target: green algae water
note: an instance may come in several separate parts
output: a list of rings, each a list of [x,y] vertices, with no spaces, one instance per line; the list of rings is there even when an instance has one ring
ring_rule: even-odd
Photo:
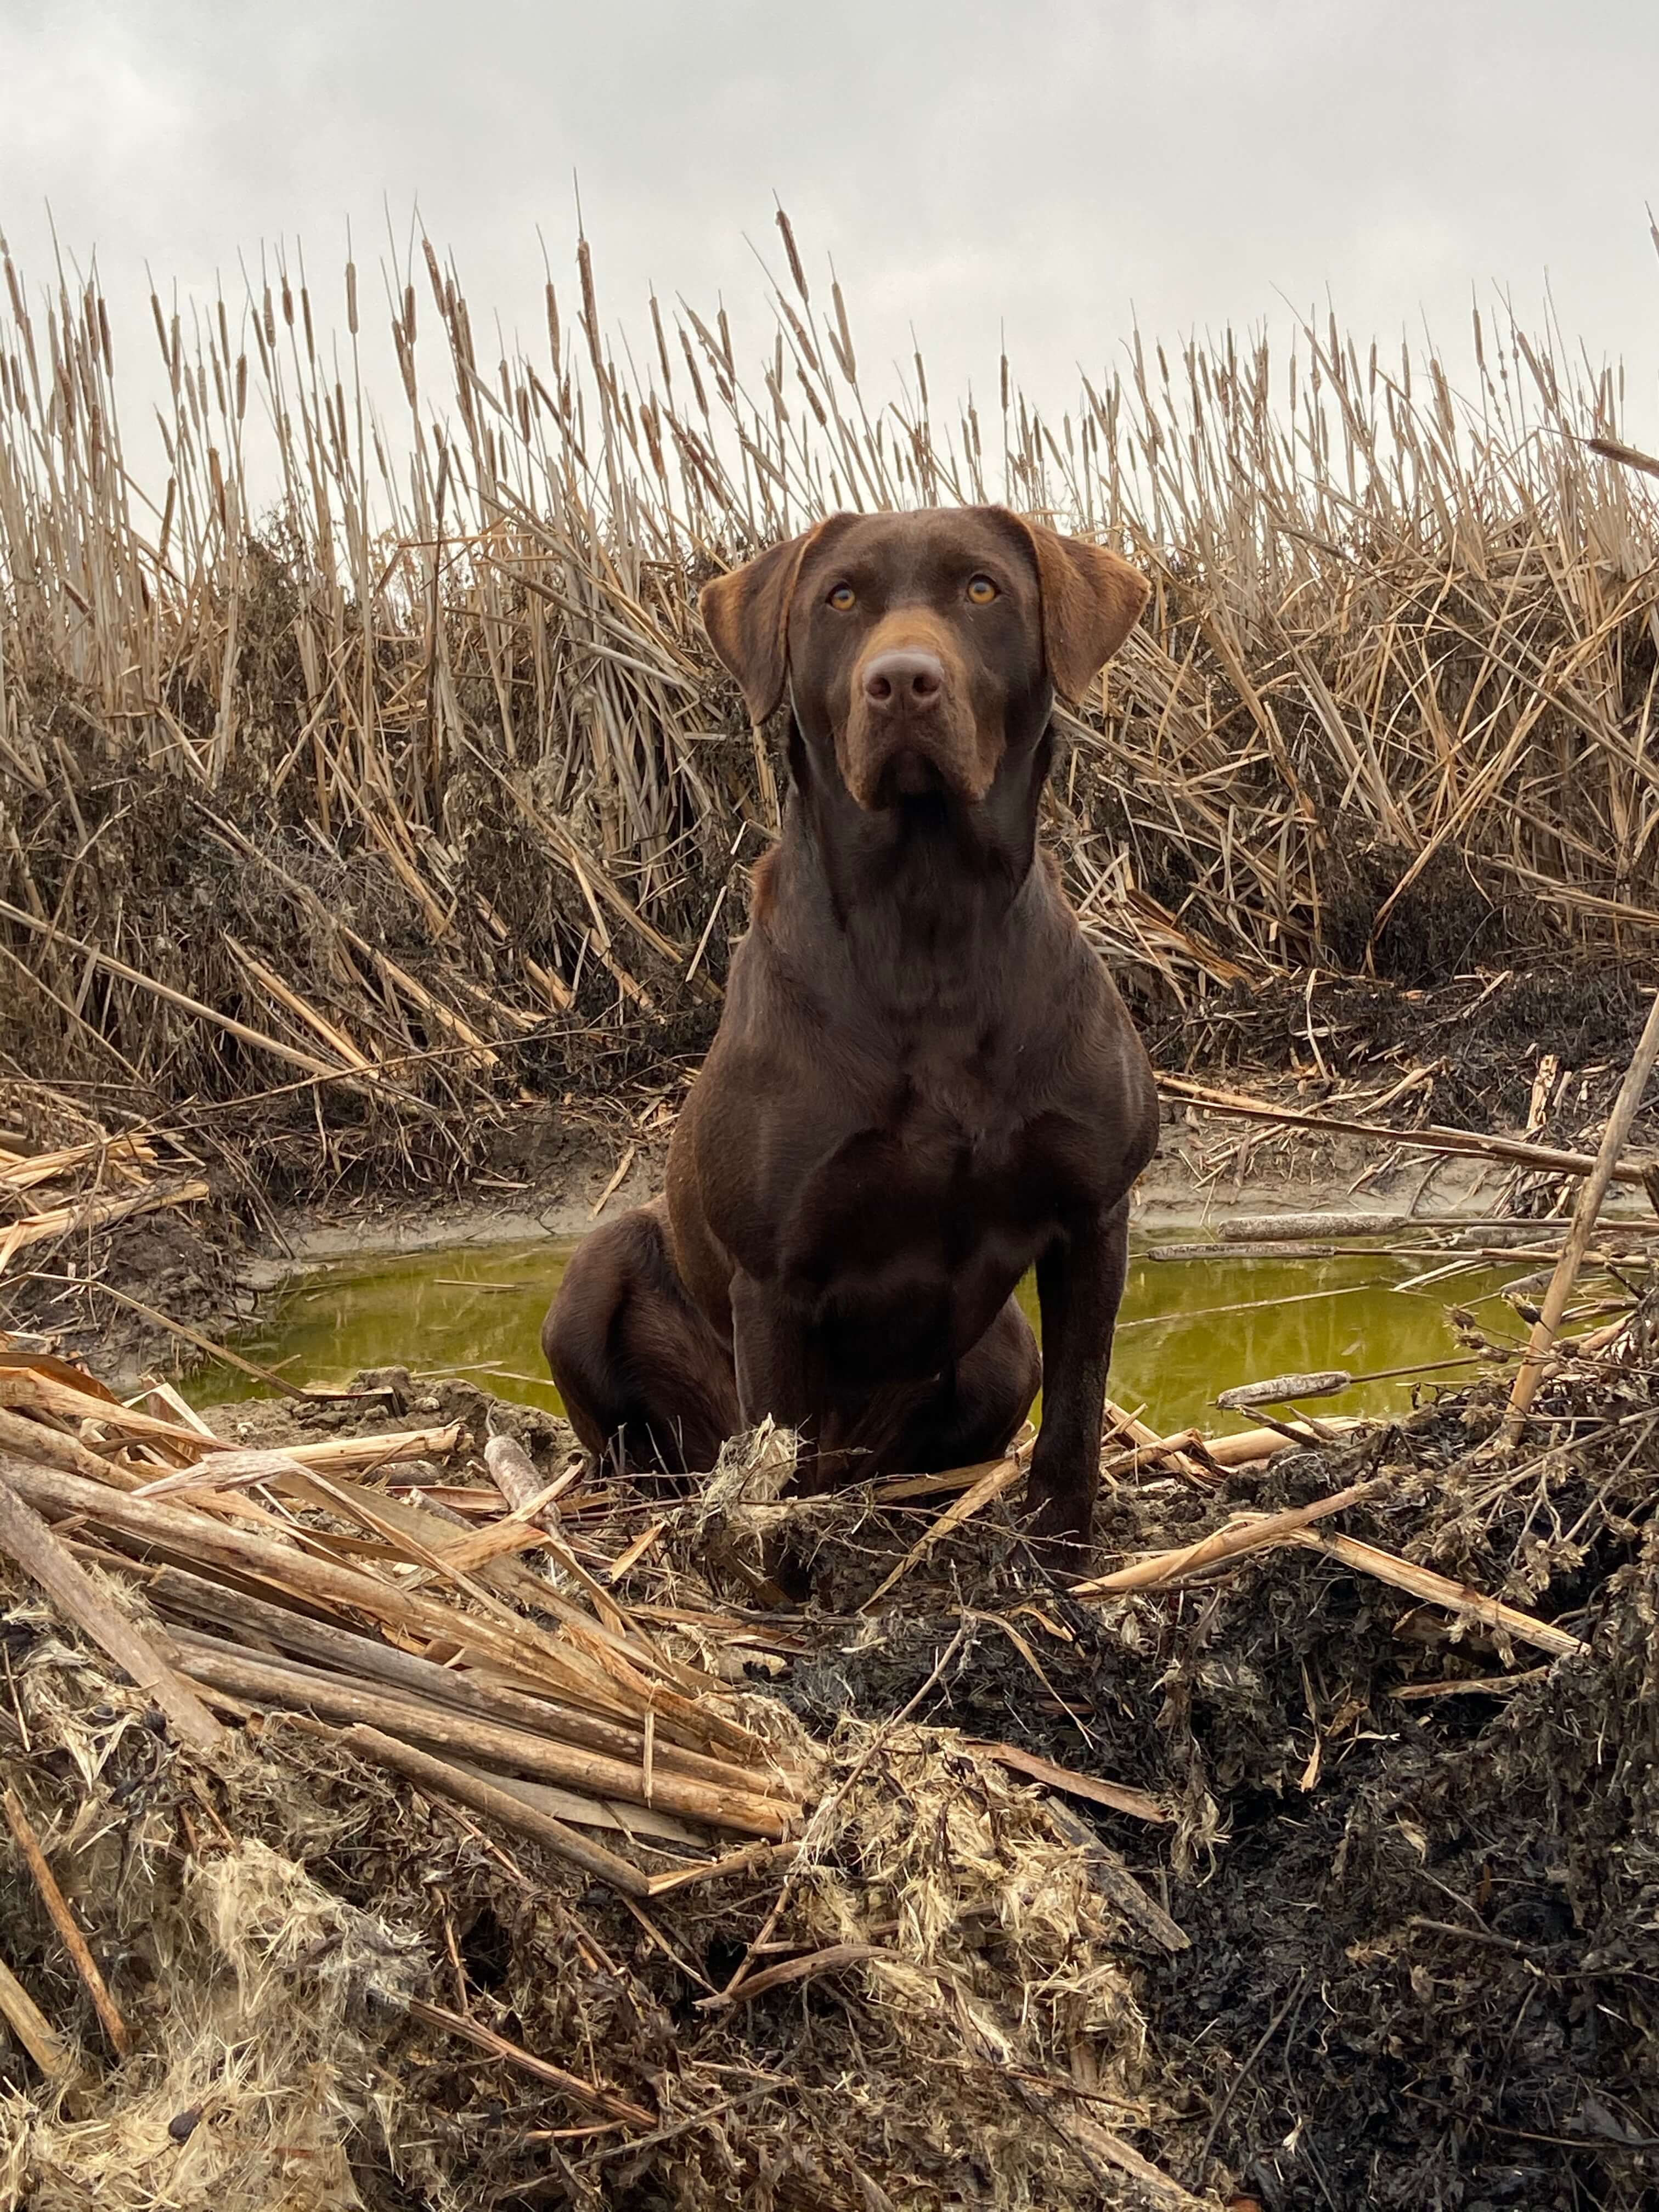
[[[1489,1269],[1411,1291],[1396,1289],[1425,1264],[1355,1253],[1328,1258],[1154,1258],[1133,1252],[1111,1368],[1110,1394],[1165,1434],[1194,1425],[1214,1432],[1250,1425],[1215,1412],[1218,1391],[1280,1375],[1341,1368],[1358,1376],[1457,1358],[1462,1350],[1449,1311],[1454,1304],[1469,1308],[1493,1339],[1519,1340],[1522,1326],[1497,1296],[1503,1283],[1537,1267]],[[400,1365],[419,1376],[465,1376],[496,1395],[562,1411],[540,1352],[539,1326],[574,1245],[543,1239],[529,1244],[463,1246],[368,1261],[336,1262],[298,1275],[272,1296],[264,1322],[236,1340],[244,1355],[300,1382],[342,1385],[362,1368]],[[1425,1375],[1366,1381],[1315,1407],[1340,1414],[1407,1411],[1415,1382],[1458,1382],[1477,1371],[1469,1364]],[[215,1366],[191,1376],[185,1392],[199,1406],[266,1395],[266,1386]],[[1028,1279],[1019,1294],[1035,1324],[1037,1319],[1034,1284]]]

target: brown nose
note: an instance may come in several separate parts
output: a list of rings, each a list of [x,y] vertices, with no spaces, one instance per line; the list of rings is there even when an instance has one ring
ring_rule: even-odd
[[[944,666],[937,656],[923,650],[891,650],[875,656],[865,669],[862,680],[866,699],[872,707],[883,713],[930,709],[938,703],[943,692]]]

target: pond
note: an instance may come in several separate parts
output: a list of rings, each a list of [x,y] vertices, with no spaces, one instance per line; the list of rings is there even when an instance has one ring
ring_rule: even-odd
[[[1381,1372],[1459,1359],[1462,1350],[1448,1310],[1471,1306],[1489,1335],[1518,1340],[1522,1324],[1496,1293],[1528,1268],[1486,1269],[1416,1289],[1400,1290],[1425,1263],[1355,1253],[1328,1258],[1225,1257],[1157,1258],[1134,1249],[1113,1355],[1110,1394],[1165,1434],[1193,1424],[1217,1432],[1248,1425],[1214,1411],[1216,1393],[1242,1382],[1340,1367],[1365,1380],[1321,1405],[1337,1413],[1380,1413],[1408,1409],[1414,1384],[1468,1381],[1474,1370],[1466,1364],[1417,1377]],[[296,1277],[273,1296],[262,1322],[236,1342],[248,1358],[306,1383],[342,1384],[365,1366],[404,1365],[422,1376],[466,1376],[498,1395],[562,1410],[540,1353],[539,1325],[574,1244],[543,1240],[520,1245],[472,1244],[378,1260],[333,1263]],[[216,1367],[192,1376],[186,1394],[201,1405],[265,1395],[266,1387]],[[1028,1280],[1019,1295],[1036,1322],[1035,1286]]]

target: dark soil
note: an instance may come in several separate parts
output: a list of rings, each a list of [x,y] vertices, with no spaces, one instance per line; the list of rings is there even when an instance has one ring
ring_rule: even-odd
[[[1651,2064],[1659,1981],[1659,1537],[1651,1523],[1659,1422],[1644,1376],[1611,1393],[1584,1393],[1556,1437],[1582,1439],[1559,1462],[1478,1474],[1466,1455],[1492,1423],[1481,1390],[1450,1400],[1340,1460],[1307,1454],[1280,1461],[1252,1504],[1295,1503],[1383,1467],[1398,1470],[1392,1501],[1344,1516],[1343,1529],[1572,1626],[1590,1650],[1559,1663],[1450,1630],[1445,1616],[1318,1556],[1284,1551],[1205,1590],[1093,1607],[1031,1594],[1005,1536],[964,1534],[902,1602],[876,1642],[861,1634],[797,1662],[784,1694],[811,1724],[902,1710],[964,1621],[964,1647],[921,1712],[1084,1771],[1149,1790],[1182,1808],[1176,1838],[1090,1805],[1082,1808],[1192,1939],[1188,1952],[1146,1960],[1138,1986],[1181,2130],[1139,2146],[1192,2187],[1219,2158],[1240,2191],[1267,2208],[1641,2207],[1659,2190],[1659,2079]],[[1163,1508],[1122,1492],[1107,1516],[1115,1547],[1181,1542],[1215,1517],[1200,1501],[1170,1492]],[[1413,1683],[1502,1677],[1506,1661],[1528,1678],[1515,1688],[1404,1702],[1394,1693]],[[854,1600],[872,1565],[855,1546],[823,1559],[830,1588]]]

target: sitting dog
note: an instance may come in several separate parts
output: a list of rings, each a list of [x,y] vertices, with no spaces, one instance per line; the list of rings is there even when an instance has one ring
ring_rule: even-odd
[[[1036,830],[1054,752],[1054,701],[1079,701],[1137,620],[1148,593],[1141,577],[1110,553],[991,507],[833,517],[703,589],[702,620],[757,726],[788,699],[791,786],[780,842],[754,870],[751,925],[734,951],[720,1030],[672,1137],[665,1196],[593,1232],[575,1252],[543,1329],[544,1350],[580,1442],[611,1463],[681,1474],[712,1468],[722,1441],[769,1416],[800,1434],[798,1493],[890,1472],[938,1472],[1001,1454],[1044,1387],[1027,1496],[1030,1532],[1053,1561],[1081,1566],[1097,1487],[1106,1372],[1126,1269],[1129,1189],[1155,1149],[1158,1115],[1152,1068],[1113,982],[1085,942]],[[1013,1292],[1036,1265],[1043,1359]]]

